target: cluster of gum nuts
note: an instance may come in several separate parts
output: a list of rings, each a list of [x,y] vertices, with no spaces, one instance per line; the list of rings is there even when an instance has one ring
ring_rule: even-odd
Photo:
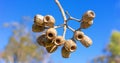
[[[80,23],[81,23],[79,30],[75,30],[74,35],[72,39],[66,40],[62,37],[64,36],[58,36],[56,29],[54,25],[55,24],[55,20],[53,16],[49,15],[44,16],[37,14],[34,18],[34,24],[32,26],[32,31],[35,32],[43,32],[44,30],[44,33],[40,35],[37,39],[37,43],[42,46],[45,47],[48,53],[52,53],[56,51],[59,46],[62,46],[61,53],[62,57],[67,58],[69,58],[71,53],[75,51],[77,48],[77,46],[75,40],[80,41],[80,43],[86,47],[89,47],[92,43],[92,42],[91,38],[90,38],[81,31],[81,29],[85,29],[89,27],[93,24],[93,20],[95,16],[95,13],[92,11],[90,10],[85,13],[83,15]]]

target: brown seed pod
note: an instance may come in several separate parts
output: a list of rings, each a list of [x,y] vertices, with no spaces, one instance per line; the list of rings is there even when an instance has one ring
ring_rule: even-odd
[[[34,23],[39,26],[43,26],[44,22],[43,21],[43,16],[38,14],[34,17]]]
[[[55,21],[54,17],[50,15],[46,15],[43,19],[43,20],[45,24],[45,26],[53,27],[55,23]]]
[[[80,27],[81,29],[85,29],[89,27],[93,24],[93,21],[88,21],[90,22],[81,22],[81,26]]]
[[[90,39],[88,36],[84,35],[84,38],[81,40],[80,41],[82,44],[83,45],[86,47],[88,47],[93,44],[92,43],[91,37]]]
[[[54,45],[50,47],[46,47],[46,49],[48,53],[52,53],[56,51],[58,47],[55,45]]]
[[[63,45],[65,42],[64,38],[61,36],[57,36],[54,40],[53,38],[53,43],[58,46]]]
[[[66,50],[65,47],[62,47],[62,52],[61,50],[62,57],[67,58],[71,57],[70,56],[70,54],[71,52]]]
[[[95,18],[95,14],[92,10],[88,10],[82,17],[82,22],[86,22],[91,21]]]
[[[83,38],[84,34],[82,31],[75,31],[74,34],[74,38],[77,40],[81,40]]]
[[[50,47],[54,45],[54,42],[53,44],[51,40],[47,40],[45,43],[45,47]]]
[[[49,40],[47,39],[45,34],[42,35],[37,38],[37,40],[38,44],[45,47],[50,47],[54,45],[51,40]]]
[[[74,52],[75,51],[77,47],[76,43],[72,40],[67,40],[64,45],[64,46],[67,51]]]
[[[45,39],[46,35],[44,34],[43,34],[37,38],[37,43],[42,46],[45,46]]]
[[[35,24],[33,24],[32,27],[32,31],[35,32],[40,32],[44,31],[44,26],[39,26]]]
[[[57,32],[56,29],[52,28],[50,28],[46,31],[46,35],[47,39],[51,40],[55,38],[57,36]]]

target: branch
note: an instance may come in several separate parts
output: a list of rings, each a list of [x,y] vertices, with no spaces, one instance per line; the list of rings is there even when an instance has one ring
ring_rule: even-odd
[[[66,23],[67,20],[64,10],[61,5],[59,1],[57,0],[55,0],[55,1],[59,8],[62,14],[64,21],[64,27],[63,38],[65,38],[66,30],[67,29],[66,26],[67,21]]]
[[[78,22],[81,22],[81,20],[73,17],[67,12],[69,11],[67,11],[65,12],[68,17],[67,21],[72,20],[74,20]]]
[[[75,32],[75,30],[71,27],[67,25],[67,28],[71,30],[73,32]]]
[[[59,1],[57,0],[55,0],[55,1],[59,8],[62,14],[64,21],[66,21],[67,20],[64,10],[61,5]]]
[[[64,24],[60,24],[62,25],[54,26],[54,28],[59,28],[64,26]]]

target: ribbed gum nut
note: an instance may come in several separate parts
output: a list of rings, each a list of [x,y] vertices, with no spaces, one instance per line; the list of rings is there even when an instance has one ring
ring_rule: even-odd
[[[82,17],[82,21],[85,22],[91,21],[95,18],[95,14],[92,10],[88,10]]]
[[[93,21],[88,21],[90,22],[81,22],[81,24],[80,28],[83,29],[89,28],[93,23]]]
[[[74,38],[77,40],[81,40],[83,38],[84,34],[82,31],[75,31],[74,34]]]
[[[66,47],[62,47],[62,52],[61,50],[62,57],[67,58],[71,57],[70,56],[70,53],[72,53],[68,51],[64,48]]]
[[[46,47],[50,47],[54,45],[51,40],[49,40],[47,39],[45,34],[43,34],[37,38],[37,43],[42,46]]]
[[[55,38],[57,36],[57,32],[56,29],[52,28],[50,28],[46,31],[46,35],[47,39],[51,40]]]
[[[34,19],[34,23],[39,26],[43,26],[43,22],[44,24],[43,20],[43,16],[38,14],[36,15],[35,15]]]
[[[46,47],[46,49],[48,53],[52,53],[56,51],[58,47],[55,45],[54,46],[48,47]]]
[[[53,43],[58,46],[63,45],[65,42],[64,38],[61,36],[57,36],[54,40],[53,38]]]
[[[44,26],[39,26],[35,24],[33,24],[32,27],[32,31],[35,32],[40,32],[44,31]]]
[[[74,52],[75,51],[77,47],[76,43],[72,40],[69,40],[65,41],[65,42],[64,46],[66,50],[70,52]]]
[[[44,34],[40,36],[37,38],[37,43],[42,46],[45,46],[45,36],[47,35]]]
[[[50,15],[46,15],[46,17],[45,15],[43,19],[45,26],[53,27],[55,23],[55,21],[54,17]]]
[[[46,40],[44,48],[45,47],[50,47],[54,45],[54,42],[53,44],[51,40]]]
[[[86,47],[88,47],[93,44],[92,43],[91,37],[90,39],[88,36],[84,35],[84,38],[81,40],[80,41],[82,44],[83,45]]]

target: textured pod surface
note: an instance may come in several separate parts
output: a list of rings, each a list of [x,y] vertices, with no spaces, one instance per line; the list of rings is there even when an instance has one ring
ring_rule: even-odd
[[[45,24],[45,26],[54,27],[55,21],[54,17],[50,15],[46,15],[43,20]]]
[[[74,52],[75,51],[77,47],[76,43],[72,40],[69,40],[65,41],[65,42],[64,46],[67,51]]]
[[[39,26],[35,24],[33,24],[32,27],[32,31],[35,32],[40,32],[44,31],[44,26]]]
[[[81,40],[80,41],[82,44],[83,45],[86,47],[88,47],[93,44],[92,43],[91,37],[90,39],[88,36],[84,35],[84,38]]]
[[[47,39],[51,40],[55,38],[57,36],[57,32],[56,29],[52,28],[50,28],[46,31],[46,35]]]
[[[70,53],[72,53],[68,51],[64,48],[66,47],[62,47],[62,52],[61,50],[62,57],[67,58],[71,57],[70,56]]]
[[[53,38],[53,43],[58,46],[63,45],[65,42],[64,38],[61,36],[57,36],[54,40]]]
[[[37,38],[37,43],[42,46],[45,46],[45,36],[47,35],[44,34],[40,36]]]
[[[43,16],[38,14],[34,17],[34,23],[39,26],[43,26],[44,22],[43,21]]]
[[[89,27],[93,24],[93,21],[88,21],[90,22],[81,22],[81,24],[80,28],[85,29]]]
[[[95,13],[91,10],[87,11],[82,17],[82,21],[85,22],[92,21],[95,17]]]
[[[77,40],[81,40],[83,38],[84,34],[82,31],[75,31],[74,34],[74,38]]]
[[[51,40],[49,40],[47,39],[45,34],[42,35],[37,38],[37,43],[42,46],[46,47],[50,47],[54,45]]]
[[[50,47],[54,45],[54,42],[53,44],[51,40],[46,40],[45,43],[45,47]]]
[[[58,47],[55,45],[54,45],[50,47],[46,47],[46,49],[48,53],[52,53],[56,51]]]

